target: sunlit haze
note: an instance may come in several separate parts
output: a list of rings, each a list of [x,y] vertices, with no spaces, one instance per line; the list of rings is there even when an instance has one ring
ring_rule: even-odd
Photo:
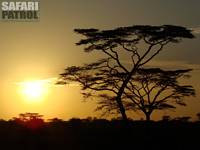
[[[33,103],[40,102],[45,98],[43,97],[47,96],[49,88],[47,84],[47,83],[40,81],[24,81],[26,82],[22,82],[18,84],[19,86],[19,92],[23,98],[24,98],[26,102]]]

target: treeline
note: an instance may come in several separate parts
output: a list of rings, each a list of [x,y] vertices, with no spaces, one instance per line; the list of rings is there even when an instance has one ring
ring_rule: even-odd
[[[184,120],[169,120],[165,119],[157,122],[152,121],[148,122],[144,121],[129,121],[128,123],[121,120],[115,119],[111,120],[99,119],[94,119],[90,118],[84,119],[75,118],[65,121],[55,118],[47,122],[43,122],[43,125],[37,128],[29,128],[23,124],[19,124],[16,120],[5,121],[1,120],[0,123],[0,139],[1,145],[0,149],[4,149],[8,150],[10,149],[31,150],[35,149],[38,150],[42,149],[49,150],[73,149],[74,150],[90,149],[94,150],[111,149],[152,149],[157,150],[178,149],[193,149],[199,147],[200,121],[192,122]]]

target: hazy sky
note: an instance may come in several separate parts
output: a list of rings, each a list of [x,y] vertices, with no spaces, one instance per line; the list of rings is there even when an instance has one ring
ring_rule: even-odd
[[[192,40],[183,40],[181,44],[171,45],[154,61],[154,65],[162,64],[166,67],[190,67],[194,68],[193,75],[189,82],[195,86],[197,94],[197,98],[190,98],[188,107],[181,108],[172,114],[175,116],[182,115],[195,115],[195,113],[200,112],[200,102],[198,98],[198,94],[200,87],[200,82],[199,78],[200,72],[200,58],[200,35],[200,15],[199,11],[200,1],[198,0],[107,0],[40,0],[40,21],[36,22],[6,22],[0,21],[0,53],[0,73],[1,77],[0,94],[0,118],[11,118],[22,112],[38,112],[44,115],[48,118],[57,117],[65,119],[73,117],[82,117],[94,115],[93,109],[95,108],[92,102],[86,103],[82,103],[82,98],[80,94],[79,87],[74,86],[58,87],[49,84],[48,87],[49,92],[41,103],[27,103],[24,98],[18,91],[19,88],[17,83],[32,80],[40,80],[51,81],[61,73],[65,67],[73,65],[79,65],[96,59],[100,55],[93,53],[88,55],[82,51],[83,47],[78,47],[74,45],[81,37],[73,33],[73,28],[91,28],[110,29],[121,26],[125,26],[137,24],[159,25],[168,24],[179,25],[195,29],[196,35],[196,39]],[[154,118],[158,117],[155,113]],[[134,117],[138,117],[137,113]],[[168,115],[168,112],[163,113]]]

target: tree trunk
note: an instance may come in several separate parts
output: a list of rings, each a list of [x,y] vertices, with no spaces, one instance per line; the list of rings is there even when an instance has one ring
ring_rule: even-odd
[[[125,89],[133,74],[136,72],[137,66],[135,66],[131,71],[128,76],[123,82],[123,83],[119,90],[117,94],[116,100],[120,110],[120,112],[122,116],[123,120],[127,121],[128,119],[126,114],[125,109],[122,102],[121,98],[124,92],[124,88]]]
[[[125,122],[126,121],[128,120],[125,109],[121,100],[122,99],[117,97],[116,99],[120,112],[122,116],[122,118]]]
[[[151,113],[145,113],[146,119],[146,121],[150,121],[151,119]]]

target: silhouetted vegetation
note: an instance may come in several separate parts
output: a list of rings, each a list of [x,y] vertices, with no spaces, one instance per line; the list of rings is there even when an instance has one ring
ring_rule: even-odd
[[[146,116],[147,120],[150,120],[151,113],[156,109],[162,109],[173,106],[166,102],[168,98],[164,99],[157,99],[158,97],[150,102],[149,97],[151,95],[146,93],[147,87],[143,88],[143,90],[146,94],[147,99],[139,93],[135,94],[139,89],[135,88],[135,83],[142,84],[145,82],[139,82],[135,80],[136,76],[142,68],[144,70],[146,65],[163,50],[165,46],[171,43],[179,43],[184,38],[194,38],[194,37],[190,30],[183,27],[170,25],[154,26],[134,25],[136,26],[122,27],[111,30],[85,29],[74,29],[75,32],[84,36],[85,38],[80,40],[76,45],[85,45],[84,52],[89,52],[96,51],[100,52],[106,56],[105,58],[92,63],[86,64],[82,66],[72,66],[65,69],[64,73],[61,74],[61,78],[58,84],[65,84],[69,82],[78,82],[82,87],[82,91],[85,98],[95,97],[94,99],[98,101],[98,105],[96,110],[101,110],[105,113],[121,113],[122,119],[127,120],[126,110],[131,109],[126,105],[132,104],[133,110],[141,110]],[[162,92],[170,87],[175,90],[173,95],[169,98],[177,99],[177,104],[184,104],[179,100],[184,96],[194,95],[194,91],[191,86],[181,86],[177,85],[178,89],[170,85],[171,83],[164,85],[161,76],[156,83],[162,83],[157,86],[159,97],[160,89]],[[173,77],[178,78],[175,74],[179,71],[174,71],[174,74],[170,74],[168,77],[171,82]],[[146,78],[147,83],[152,83],[152,79]],[[178,81],[174,80],[173,84]],[[153,74],[150,72],[149,76]]]
[[[164,150],[175,149],[179,150],[198,149],[199,145],[199,138],[197,138],[200,133],[200,122],[188,122],[187,118],[182,120],[182,119],[163,120],[155,122],[131,121],[128,122],[128,126],[124,122],[120,120],[114,119],[110,121],[103,119],[97,119],[89,118],[85,119],[73,118],[68,121],[64,121],[60,119],[56,118],[51,120],[50,122],[44,122],[42,126],[34,130],[30,129],[14,120],[7,121],[1,120],[0,123],[0,139],[1,145],[0,149],[11,150],[15,149],[26,150],[60,150],[64,149],[75,150],[87,150],[118,149],[137,149],[144,150],[142,149]]]
[[[37,114],[39,113],[23,113],[18,115],[20,116],[18,117],[14,117],[13,120],[17,123],[24,126],[24,127],[29,128],[35,130],[42,127],[44,124],[44,120],[41,118],[44,116]]]
[[[199,121],[200,121],[200,113],[198,113],[196,114]]]
[[[138,69],[138,71],[132,80],[131,85],[132,86],[127,86],[128,91],[127,89],[124,93],[125,97],[124,95],[123,99],[130,100],[125,103],[125,108],[129,110],[132,110],[137,111],[137,110],[141,111],[145,114],[147,122],[148,120],[149,122],[151,114],[156,110],[173,109],[177,108],[176,107],[176,105],[186,106],[186,103],[184,101],[184,97],[193,96],[195,95],[195,91],[193,87],[190,85],[181,85],[179,82],[180,78],[187,77],[188,77],[187,73],[192,70],[188,69],[184,70],[181,70],[165,71],[158,68],[151,68],[149,69]]]

